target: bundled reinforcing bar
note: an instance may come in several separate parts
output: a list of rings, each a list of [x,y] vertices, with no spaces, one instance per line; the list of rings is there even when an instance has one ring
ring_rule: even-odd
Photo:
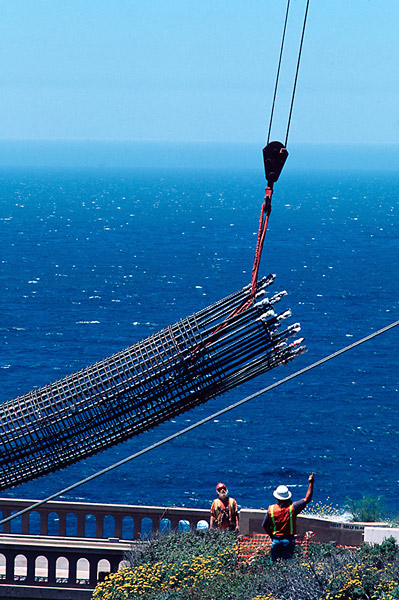
[[[291,310],[275,313],[275,306],[286,294],[285,290],[267,298],[266,290],[274,281],[276,275],[270,275],[257,282],[257,292],[252,299],[250,284],[241,290],[133,345],[95,364],[15,399],[0,405],[0,426],[2,432],[0,446],[0,491],[69,465],[147,430],[215,397],[275,367],[286,363],[306,350],[302,338],[288,340],[301,330],[298,322],[282,328],[284,321],[291,316]]]

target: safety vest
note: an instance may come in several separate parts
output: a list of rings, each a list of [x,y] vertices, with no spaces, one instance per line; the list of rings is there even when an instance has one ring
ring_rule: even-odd
[[[214,500],[214,517],[218,526],[221,526],[223,521],[223,517],[226,516],[231,526],[235,526],[235,503],[234,499],[229,497],[227,506],[224,506],[223,502],[218,498]]]
[[[287,507],[282,507],[276,504],[269,506],[268,511],[272,524],[272,535],[280,536],[295,535],[296,531],[296,521],[294,513],[294,507],[292,503]]]

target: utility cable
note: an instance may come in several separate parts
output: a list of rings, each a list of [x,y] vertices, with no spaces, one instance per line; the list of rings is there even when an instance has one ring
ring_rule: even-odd
[[[268,392],[309,371],[374,338],[399,325],[399,320],[347,346],[276,382],[244,398],[175,433],[95,473],[63,489],[0,521],[0,525],[8,522],[15,518],[33,510],[46,503],[120,466],[191,431],[207,423],[263,394]]]

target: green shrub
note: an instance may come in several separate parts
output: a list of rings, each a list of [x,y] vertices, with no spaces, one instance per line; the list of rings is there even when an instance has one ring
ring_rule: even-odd
[[[155,562],[160,562],[177,563],[200,556],[218,558],[222,555],[235,566],[237,553],[236,548],[237,540],[237,536],[234,532],[213,530],[199,533],[186,532],[176,533],[155,537],[144,544],[139,546],[132,550],[127,557],[132,567],[145,564],[151,564]]]
[[[347,508],[352,514],[354,521],[365,522],[377,522],[383,520],[384,510],[382,497],[363,496],[361,499],[355,500],[347,498]]]
[[[105,582],[99,584],[93,594],[93,600],[399,600],[399,547],[392,537],[379,545],[367,546],[352,551],[327,544],[311,544],[308,557],[298,548],[293,560],[278,562],[271,565],[267,557],[237,565],[237,536],[229,532],[208,532],[201,534],[189,533],[173,534],[149,541],[132,550],[130,557],[131,566],[108,576]]]
[[[361,549],[361,552],[364,557],[374,557],[378,562],[383,558],[389,561],[399,557],[399,547],[397,542],[393,536],[386,539],[380,544],[372,544],[374,545],[364,544]]]

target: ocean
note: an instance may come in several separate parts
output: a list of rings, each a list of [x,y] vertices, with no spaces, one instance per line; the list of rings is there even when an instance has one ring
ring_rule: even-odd
[[[0,171],[1,348],[0,363],[1,402],[11,399],[104,358],[249,284],[264,186],[263,172],[251,169],[138,169],[9,169]],[[315,502],[343,508],[348,498],[358,499],[365,495],[382,496],[388,511],[399,514],[399,379],[398,356],[399,328],[395,329],[259,397],[192,432],[70,492],[64,499],[103,502],[208,508],[215,495],[215,483],[223,480],[241,507],[265,508],[272,499],[272,490],[279,484],[290,485],[295,499],[304,496],[309,472],[315,471]],[[61,471],[2,492],[1,496],[41,499],[318,360],[399,319],[398,216],[399,174],[393,173],[290,171],[287,166],[276,186],[259,275],[278,274],[272,291],[286,290],[288,294],[280,304],[293,309],[291,322],[300,321],[308,352],[286,366],[274,370],[155,429]]]

